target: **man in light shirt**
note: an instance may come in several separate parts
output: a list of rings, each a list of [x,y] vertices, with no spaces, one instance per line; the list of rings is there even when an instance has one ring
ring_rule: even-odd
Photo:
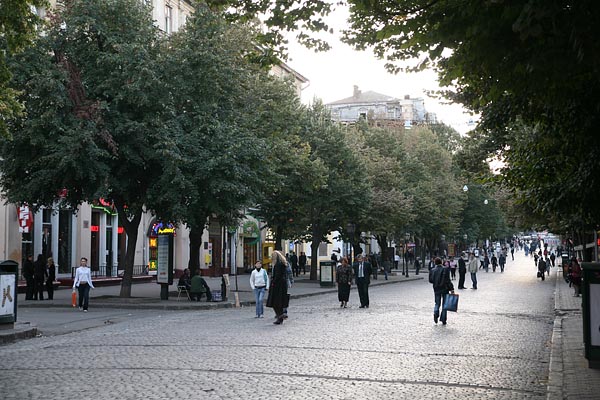
[[[78,301],[80,311],[82,308],[84,312],[88,312],[89,296],[89,290],[94,288],[91,277],[91,271],[87,264],[88,260],[83,256],[80,261],[80,265],[77,269],[75,274],[75,278],[73,284],[73,291],[78,290],[79,299]]]

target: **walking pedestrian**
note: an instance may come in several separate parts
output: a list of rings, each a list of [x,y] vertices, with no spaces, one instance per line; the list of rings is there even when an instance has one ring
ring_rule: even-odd
[[[340,307],[346,308],[349,300],[349,296],[351,287],[353,274],[352,273],[352,268],[349,266],[347,257],[342,257],[340,265],[337,266],[336,273],[336,280],[338,287],[338,301],[340,301]]]
[[[571,262],[570,269],[571,270],[570,275],[570,279],[571,283],[574,288],[574,292],[573,296],[578,297],[581,291],[580,289],[581,283],[581,273],[582,271],[577,259],[573,258]]]
[[[546,265],[546,263],[542,257],[540,257],[538,262],[537,265],[538,272],[537,274],[539,278],[540,276],[542,281],[546,280],[545,279]]]
[[[43,296],[45,282],[47,277],[46,263],[42,254],[39,254],[34,264],[34,283],[35,287],[34,294],[34,300],[44,300],[44,294]]]
[[[492,267],[493,272],[495,273],[498,264],[498,260],[495,255],[492,255],[491,261]],[[504,256],[501,252],[500,255],[502,257]]]
[[[290,260],[291,266],[293,273],[293,275],[297,277],[299,276],[299,272],[300,270],[298,264],[298,257],[296,253],[294,252],[291,253]]]
[[[550,257],[550,259],[552,267],[555,267],[555,263],[556,257],[554,253],[554,251],[552,251]]]
[[[24,263],[23,262],[22,274],[26,281],[26,300],[33,300],[33,295],[35,290],[34,269],[34,264],[32,260],[32,255],[28,255]]]
[[[435,303],[433,313],[434,321],[437,325],[439,317],[443,325],[447,325],[447,311],[443,307],[446,294],[450,293],[454,293],[454,288],[450,278],[449,269],[442,266],[442,260],[439,258],[435,258],[435,268],[429,272],[429,282],[432,283],[434,292],[434,299]],[[440,305],[442,309],[440,316]]]
[[[255,318],[264,318],[264,314],[263,301],[265,292],[269,286],[269,280],[267,272],[262,268],[262,264],[259,260],[255,264],[255,269],[252,271],[250,279],[250,285],[254,293],[256,304],[256,314]]]
[[[419,257],[416,257],[415,260],[414,265],[416,273],[414,274],[419,275],[420,268],[420,264]]]
[[[451,278],[452,280],[456,280],[456,273],[457,263],[454,259],[454,257],[450,257],[449,265],[450,269]]]
[[[499,266],[500,264],[501,273],[505,272],[504,271],[505,266],[506,262],[506,258],[502,253],[499,258]]]
[[[368,288],[370,283],[371,267],[369,262],[364,261],[362,254],[360,254],[356,257],[357,261],[353,264],[353,271],[358,291],[360,302],[360,308],[369,308],[369,297]]]
[[[466,274],[467,269],[466,268],[465,253],[463,252],[458,260],[458,268],[459,276],[458,289],[466,289],[464,286]]]
[[[514,250],[514,246],[511,242],[511,253],[512,261],[514,261],[514,254],[515,248]]]
[[[272,253],[271,262],[273,268],[272,279],[267,300],[267,307],[272,307],[276,315],[276,321],[273,323],[278,325],[282,324],[284,320],[283,310],[289,306],[289,300],[287,290],[287,282],[286,275],[287,261],[281,251],[277,250]]]
[[[47,273],[46,288],[48,295],[48,299],[53,301],[54,286],[53,286],[56,279],[56,269],[53,258],[49,257],[47,260]]]
[[[479,262],[478,261],[475,257],[475,253],[470,253],[467,268],[471,276],[472,284],[472,289],[477,289],[477,277],[476,275],[478,271]]]
[[[89,291],[94,288],[92,281],[90,268],[87,265],[88,260],[83,256],[80,261],[80,266],[76,269],[75,278],[73,284],[73,291],[78,290],[78,300],[79,310],[88,311],[89,301]]]
[[[302,269],[303,275],[307,272],[305,270],[307,262],[307,258],[305,252],[301,252],[301,254],[299,257],[299,269]]]
[[[485,252],[484,257],[484,268],[486,273],[490,271],[489,270],[490,260],[487,252]]]

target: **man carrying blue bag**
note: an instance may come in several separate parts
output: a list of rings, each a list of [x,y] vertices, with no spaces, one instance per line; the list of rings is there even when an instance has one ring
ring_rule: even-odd
[[[450,278],[450,273],[449,269],[442,266],[442,261],[440,258],[436,258],[434,262],[434,268],[429,273],[429,281],[433,286],[435,300],[434,313],[434,321],[437,325],[439,318],[445,326],[447,322],[447,310],[445,306],[446,300],[446,296],[449,292],[454,294],[454,288]],[[441,317],[440,314],[440,306],[442,306]]]

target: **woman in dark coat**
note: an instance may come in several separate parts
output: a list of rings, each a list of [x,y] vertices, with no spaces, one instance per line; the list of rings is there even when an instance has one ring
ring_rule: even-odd
[[[271,260],[273,268],[273,273],[267,301],[267,307],[272,307],[275,312],[277,320],[273,324],[282,324],[284,319],[284,308],[288,307],[289,300],[287,290],[288,285],[286,279],[287,261],[284,255],[280,251],[276,250],[272,255]]]
[[[47,261],[47,275],[48,277],[46,281],[46,289],[48,293],[48,298],[49,300],[53,300],[54,287],[53,284],[56,279],[55,266],[52,256]]]
[[[34,264],[34,277],[35,285],[34,296],[34,300],[40,300],[44,300],[43,295],[45,281],[48,275],[46,268],[46,263],[44,262],[43,255],[39,254]]]
[[[342,257],[341,264],[337,266],[336,273],[336,281],[338,285],[338,300],[341,302],[340,307],[346,308],[349,297],[351,287],[352,279],[353,274],[352,269],[349,265],[346,257]]]

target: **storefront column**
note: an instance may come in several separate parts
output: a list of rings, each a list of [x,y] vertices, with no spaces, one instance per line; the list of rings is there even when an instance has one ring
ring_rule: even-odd
[[[58,210],[53,210],[51,217],[51,238],[52,242],[51,245],[51,250],[52,256],[55,261],[55,264],[57,264],[59,252],[59,214]]]
[[[112,215],[112,242],[111,246],[112,250],[112,271],[111,276],[117,276],[118,268],[119,235],[118,232],[118,214],[114,214],[116,215]]]
[[[35,213],[34,219],[34,223],[32,239],[33,243],[33,252],[32,256],[34,261],[37,260],[38,255],[42,253],[42,243],[43,221],[43,210],[41,209]]]
[[[78,254],[81,252],[80,248],[78,252],[78,244],[79,230],[77,222],[79,221],[75,213],[72,213],[71,216],[71,257],[71,263],[70,268],[72,268],[79,265],[78,260]]]
[[[99,257],[99,264],[100,274],[108,275],[107,274],[108,271],[106,271],[107,265],[107,251],[106,234],[107,224],[106,217],[106,213],[100,211],[99,216],[99,247],[98,251]]]

